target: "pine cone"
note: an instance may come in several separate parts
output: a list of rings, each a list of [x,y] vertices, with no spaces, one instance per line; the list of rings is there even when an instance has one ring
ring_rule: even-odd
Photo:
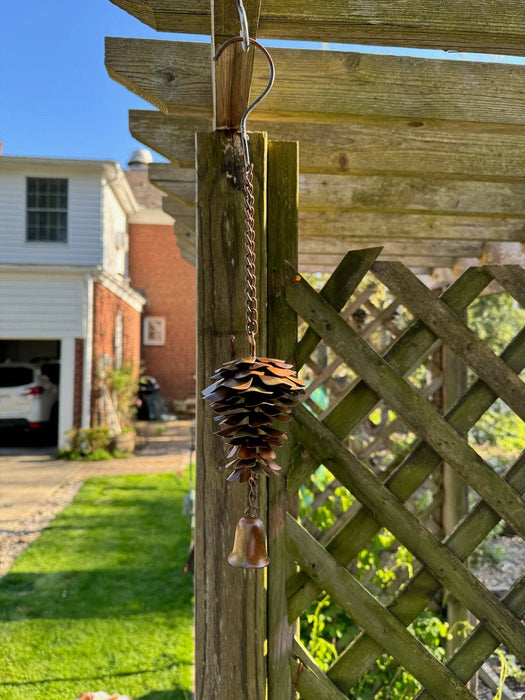
[[[307,382],[297,378],[293,366],[277,359],[254,357],[248,357],[225,363],[212,378],[215,382],[202,392],[205,399],[211,402],[220,428],[216,434],[221,436],[229,446],[227,468],[234,468],[227,480],[247,482],[253,474],[274,474],[282,468],[275,462],[276,455],[273,448],[282,445],[287,436],[284,431],[274,426],[275,422],[287,422],[291,420],[291,409],[297,402]]]

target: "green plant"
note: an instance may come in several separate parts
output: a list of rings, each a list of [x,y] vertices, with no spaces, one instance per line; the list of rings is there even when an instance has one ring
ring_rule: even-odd
[[[70,448],[57,451],[57,458],[72,461],[102,461],[111,459],[128,457],[130,453],[124,453],[118,450],[109,451],[111,440],[108,428],[100,427],[94,428],[76,428],[67,432]]]
[[[77,451],[84,456],[91,454],[98,450],[108,448],[111,440],[108,428],[98,426],[93,428],[74,428],[66,433],[72,451]]]
[[[155,434],[160,437],[160,436],[164,435],[166,429],[165,426],[157,426],[155,429]]]
[[[107,377],[107,381],[116,406],[120,425],[122,429],[130,428],[136,413],[137,394],[139,385],[138,379],[132,365],[123,365],[119,368],[115,368],[109,371]]]

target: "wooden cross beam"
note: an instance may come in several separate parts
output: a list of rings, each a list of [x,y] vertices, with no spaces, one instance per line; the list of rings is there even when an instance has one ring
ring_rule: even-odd
[[[274,48],[272,52],[278,78],[274,87],[256,113],[266,119],[277,121],[311,121],[333,124],[351,115],[398,116],[416,120],[437,119],[525,125],[525,66],[440,60],[343,52]],[[167,113],[206,116],[212,116],[212,100],[209,44],[114,38],[106,38],[106,65],[111,77]],[[255,94],[261,94],[269,81],[266,57],[257,55],[254,63],[253,88]],[[221,89],[231,89],[231,82],[221,84]]]
[[[455,51],[525,55],[525,4],[519,0],[498,0],[497,5],[491,0],[457,0],[453,3],[430,3],[426,0],[413,0],[401,3],[379,3],[372,0],[331,0],[321,3],[316,0],[303,0],[299,3],[279,0],[263,0],[260,16],[259,33],[262,38],[284,39],[427,48]],[[210,34],[210,13],[208,0],[128,0],[110,0],[115,4],[159,31],[198,34]]]

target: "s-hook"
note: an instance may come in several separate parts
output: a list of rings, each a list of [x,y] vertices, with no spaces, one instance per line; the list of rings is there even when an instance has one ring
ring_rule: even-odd
[[[248,147],[248,138],[246,130],[246,122],[248,117],[251,112],[266,96],[270,91],[273,85],[275,78],[275,66],[272,58],[267,49],[256,40],[248,37],[249,44],[257,47],[264,54],[267,59],[270,73],[268,83],[266,87],[259,97],[255,101],[250,104],[242,116],[240,122],[240,129],[243,145],[243,151],[246,164],[250,162]],[[225,41],[217,51],[213,59],[216,62],[227,47],[235,43],[244,42],[244,36],[233,37]]]

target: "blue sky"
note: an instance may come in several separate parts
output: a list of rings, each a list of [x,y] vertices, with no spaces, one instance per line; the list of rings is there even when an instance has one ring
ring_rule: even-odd
[[[161,34],[141,23],[107,0],[90,0],[86,2],[71,0],[19,0],[3,6],[0,48],[0,137],[5,155],[106,159],[116,160],[125,165],[132,151],[141,146],[130,135],[128,129],[128,109],[152,109],[154,108],[110,79],[104,69],[104,36],[112,36],[196,40],[204,38]],[[380,52],[410,55],[434,55],[441,58],[464,59],[463,55],[398,49],[385,49]],[[369,52],[378,51],[372,47],[328,46],[335,49],[359,49]],[[489,60],[523,62],[524,58],[489,57]],[[265,42],[270,47],[283,42]]]

